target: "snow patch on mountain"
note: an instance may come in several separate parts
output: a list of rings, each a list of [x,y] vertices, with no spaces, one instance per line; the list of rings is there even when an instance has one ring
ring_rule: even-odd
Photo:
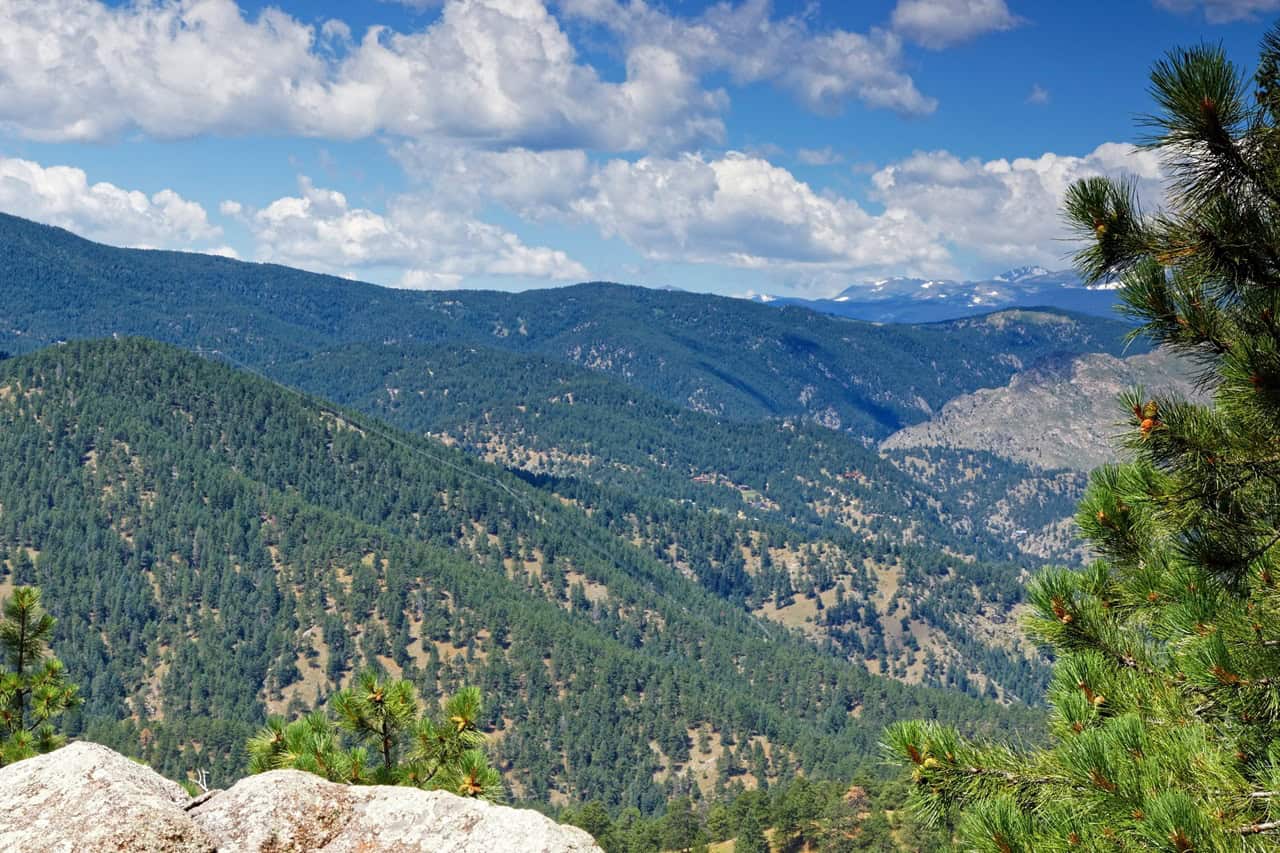
[[[755,301],[806,307],[825,313],[877,322],[927,322],[965,317],[1009,307],[1048,307],[1113,317],[1118,282],[1109,281],[1086,285],[1072,270],[1052,271],[1038,265],[1027,265],[1011,269],[987,279],[966,281],[898,276],[850,285],[832,296],[818,299],[761,295],[752,297]]]

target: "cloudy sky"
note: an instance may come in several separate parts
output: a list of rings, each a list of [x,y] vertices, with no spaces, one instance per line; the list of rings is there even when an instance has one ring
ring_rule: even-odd
[[[728,293],[752,291],[822,295],[885,274],[977,277],[1022,264],[1066,265],[1057,206],[1065,185],[1086,174],[1130,172],[1158,199],[1160,162],[1133,147],[1150,63],[1170,47],[1211,40],[1250,71],[1262,31],[1280,12],[1280,0],[774,0],[433,0],[259,3],[230,0],[0,0],[0,208],[113,244],[216,252],[413,288],[482,287],[513,289],[597,279]]]

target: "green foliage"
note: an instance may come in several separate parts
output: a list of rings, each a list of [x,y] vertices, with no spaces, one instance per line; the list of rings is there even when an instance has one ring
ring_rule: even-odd
[[[48,646],[54,633],[55,619],[41,608],[41,594],[38,588],[18,587],[0,605],[0,652],[3,656],[3,666],[0,670],[0,766],[55,749],[65,743],[65,737],[58,733],[54,723],[56,719],[81,703],[77,687],[69,681],[63,663],[49,653]]]
[[[747,812],[739,826],[734,848],[735,853],[770,853],[771,848],[765,836],[759,820],[754,811]]]
[[[413,684],[404,679],[386,679],[371,670],[360,674],[353,685],[336,693],[330,700],[330,715],[317,711],[290,723],[273,716],[261,732],[248,742],[251,773],[287,768],[300,769],[346,784],[394,784],[449,791],[463,796],[493,799],[501,793],[501,778],[490,765],[483,749],[484,737],[478,728],[482,707],[481,694],[477,687],[464,687],[449,697],[435,713],[421,711]]]
[[[692,759],[689,730],[714,731],[741,753],[720,764],[726,786],[749,771],[775,777],[798,766],[813,777],[849,777],[872,765],[880,728],[901,713],[944,719],[976,733],[1027,731],[1041,715],[871,676],[860,665],[747,615],[738,601],[717,596],[611,526],[626,504],[590,513],[493,465],[172,347],[127,339],[74,343],[0,362],[0,457],[0,549],[37,554],[30,567],[59,618],[54,644],[86,699],[66,730],[136,755],[174,779],[205,769],[212,785],[225,786],[243,772],[243,745],[273,712],[299,716],[320,705],[371,660],[411,682],[420,696],[448,695],[471,683],[489,697],[481,727],[501,732],[493,754],[519,798],[536,802],[558,795],[651,814],[677,792],[680,776],[662,779],[663,760],[683,769]],[[724,528],[692,524],[672,529],[682,543]],[[589,606],[572,607],[574,583],[590,591]],[[773,744],[773,758],[742,747],[754,739]],[[366,767],[375,767],[377,749],[367,746]]]
[[[867,780],[855,785],[814,781],[800,775],[779,781],[767,791],[732,785],[709,803],[697,794],[669,799],[661,816],[645,817],[626,809],[613,818],[598,800],[559,812],[558,820],[589,831],[607,853],[662,853],[679,850],[701,851],[712,845],[733,841],[735,851],[755,850],[767,853],[853,853],[858,850],[897,853],[947,849],[949,832],[923,827],[903,810],[908,791],[901,783]]]
[[[1137,332],[1194,361],[1213,396],[1212,408],[1136,390],[1123,398],[1129,424],[1124,441],[1132,461],[1096,471],[1079,509],[1079,526],[1100,560],[1085,569],[1045,571],[1030,585],[1028,631],[1058,654],[1048,693],[1052,743],[1032,752],[965,738],[938,722],[908,722],[888,729],[886,747],[912,769],[917,809],[932,820],[959,811],[958,834],[964,848],[980,851],[1230,851],[1275,849],[1280,840],[1280,469],[1275,452],[1280,436],[1280,132],[1275,107],[1280,28],[1265,38],[1255,93],[1218,47],[1174,51],[1153,69],[1152,90],[1158,107],[1148,145],[1163,154],[1171,177],[1169,210],[1151,216],[1140,211],[1132,184],[1090,178],[1071,188],[1067,214],[1090,245],[1077,257],[1080,268],[1092,278],[1119,276],[1128,312],[1142,324]]]

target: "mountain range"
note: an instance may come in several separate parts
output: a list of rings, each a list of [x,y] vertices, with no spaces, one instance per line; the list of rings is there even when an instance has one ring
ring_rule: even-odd
[[[489,725],[513,797],[546,803],[587,799],[650,808],[673,793],[805,772],[840,777],[875,768],[874,748],[885,720],[908,715],[964,720],[971,730],[1022,729],[1040,716],[1022,702],[1043,694],[1047,663],[1019,638],[1014,617],[1027,571],[1047,559],[1081,560],[1067,523],[1090,465],[1106,456],[1103,406],[1080,412],[1078,375],[1101,359],[1108,371],[1084,392],[1096,402],[1131,381],[1173,382],[1179,369],[1125,341],[1126,323],[1081,312],[1013,309],[924,325],[889,325],[735,299],[601,283],[525,293],[396,291],[282,267],[201,255],[112,248],[14,217],[0,216],[0,347],[18,356],[0,363],[0,584],[39,581],[61,621],[57,647],[90,698],[77,725],[177,776],[202,766],[234,778],[243,736],[269,712],[309,709],[365,662],[410,675],[432,693],[474,680],[493,699]],[[1053,456],[1031,450],[1046,416],[1089,452]]]
[[[957,319],[1013,307],[1053,309],[1114,318],[1118,304],[1115,282],[1104,282],[1085,285],[1073,271],[1050,271],[1040,266],[1023,266],[984,280],[964,281],[894,277],[855,284],[828,298],[812,299],[762,294],[749,297],[754,301],[777,306],[799,306],[830,315],[883,323],[929,323]]]

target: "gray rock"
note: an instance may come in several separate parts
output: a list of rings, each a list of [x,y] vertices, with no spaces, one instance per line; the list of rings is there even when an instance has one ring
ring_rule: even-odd
[[[56,853],[90,851],[155,851],[159,853],[212,853],[217,846],[183,809],[189,795],[179,786],[146,767],[97,744],[77,742],[51,753],[17,762],[0,769],[0,851],[50,851]]]
[[[406,787],[338,785],[301,771],[280,770],[249,777],[191,811],[193,819],[226,850],[279,853],[381,851],[450,851],[454,853],[501,853],[506,850],[533,853],[585,853],[599,850],[590,836],[580,829],[560,825],[533,811],[507,808],[442,792],[426,792]]]
[[[407,787],[338,785],[299,771],[278,771],[245,778],[226,791],[212,792],[192,800],[181,787],[142,765],[97,744],[77,742],[54,752],[0,768],[0,853],[9,851],[203,853],[242,851],[260,853],[320,851],[327,853],[411,853],[422,850],[463,853],[600,853],[592,838],[582,830],[557,824],[534,811],[503,807],[442,792],[427,792]]]
[[[899,430],[880,443],[883,450],[936,446],[985,451],[1040,469],[1065,468],[1085,472],[1118,459],[1116,437],[1129,414],[1118,405],[1117,396],[1123,391],[1141,384],[1154,394],[1174,394],[1204,403],[1206,397],[1197,391],[1187,361],[1164,350],[1120,359],[1103,353],[1047,360],[1039,366],[1016,373],[1004,387],[983,389],[951,399],[931,420]]]

